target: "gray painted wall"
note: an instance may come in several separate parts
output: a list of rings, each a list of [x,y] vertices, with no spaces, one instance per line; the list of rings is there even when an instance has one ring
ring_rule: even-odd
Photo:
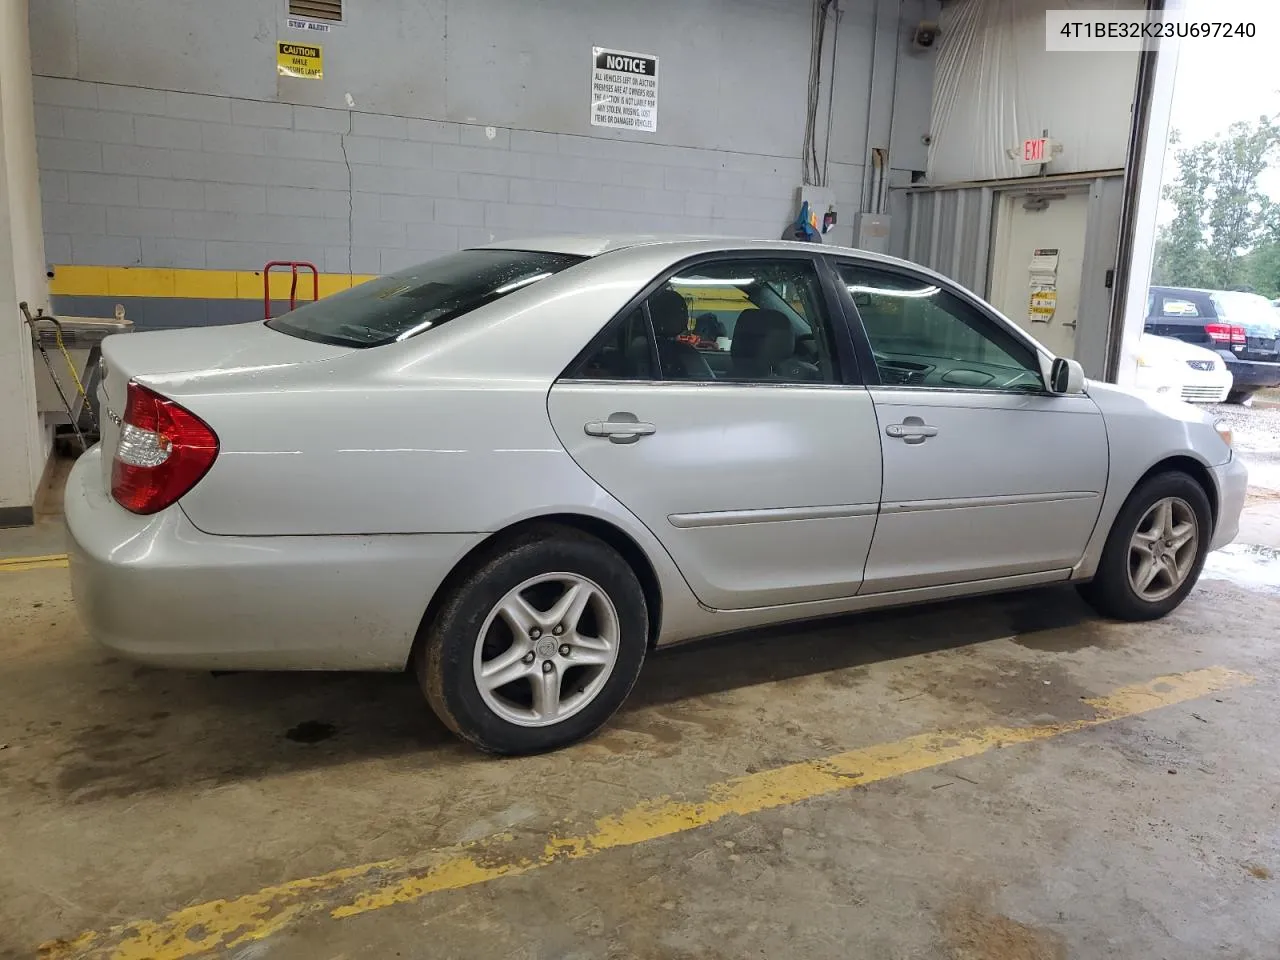
[[[314,82],[275,76],[275,42],[308,38],[285,27],[285,0],[219,0],[216,16],[205,0],[42,0],[30,10],[37,130],[49,262],[254,270],[273,258],[310,259],[329,272],[376,273],[462,246],[539,232],[662,230],[777,237],[793,215],[803,129],[810,14],[805,0],[651,0],[645,4],[579,0],[346,0],[346,22],[309,39],[324,46],[325,78]],[[847,230],[860,199],[867,146],[892,142],[894,168],[924,169],[934,55],[911,51],[908,37],[917,21],[937,17],[937,0],[842,0],[830,147],[830,176]],[[588,126],[590,51],[593,44],[660,56],[657,134],[621,133]]]

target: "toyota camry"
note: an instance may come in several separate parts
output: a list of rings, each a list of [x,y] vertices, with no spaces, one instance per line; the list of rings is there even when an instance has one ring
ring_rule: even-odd
[[[1165,616],[1191,592],[1207,554],[1235,537],[1247,481],[1226,430],[1192,406],[1088,381],[1076,361],[1055,357],[989,305],[942,276],[907,262],[851,249],[795,243],[693,239],[557,237],[469,249],[368,282],[265,322],[109,337],[103,345],[103,439],[76,463],[65,494],[74,597],[92,636],[126,656],[165,666],[226,669],[413,670],[432,709],[456,733],[489,752],[522,753],[558,747],[591,734],[623,703],[652,647],[761,625],[1055,583],[1073,583],[1101,614],[1131,621]]]

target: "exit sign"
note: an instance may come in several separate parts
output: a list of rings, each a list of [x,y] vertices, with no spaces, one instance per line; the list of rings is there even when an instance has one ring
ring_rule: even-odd
[[[1047,146],[1048,142],[1046,138],[1024,139],[1022,146],[1022,158],[1024,162],[1035,163],[1044,163],[1047,159]]]

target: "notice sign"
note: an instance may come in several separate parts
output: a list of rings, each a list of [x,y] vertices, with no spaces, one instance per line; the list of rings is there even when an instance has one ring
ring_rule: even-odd
[[[299,44],[281,41],[277,43],[277,71],[280,76],[308,79],[323,79],[322,47],[316,45]]]
[[[658,57],[648,55],[593,47],[592,93],[590,123],[594,125],[651,132],[656,132],[657,112]]]

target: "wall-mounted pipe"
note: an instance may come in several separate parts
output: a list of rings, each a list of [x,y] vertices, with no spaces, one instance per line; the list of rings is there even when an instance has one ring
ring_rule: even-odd
[[[873,196],[874,184],[873,151],[871,144],[872,121],[876,99],[876,68],[878,44],[879,12],[880,0],[873,0],[873,14],[871,36],[871,48],[868,96],[864,137],[864,166],[859,207],[860,211],[873,211],[873,207],[868,205],[868,196]]]

